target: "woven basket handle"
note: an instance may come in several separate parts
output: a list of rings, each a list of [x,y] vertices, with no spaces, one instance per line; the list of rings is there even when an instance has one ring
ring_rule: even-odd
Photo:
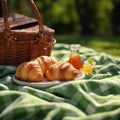
[[[2,12],[4,20],[5,32],[10,33],[11,33],[11,31],[8,20],[8,5],[7,7],[8,3],[7,5],[7,0],[2,0]],[[34,11],[35,15],[36,15],[39,27],[39,32],[42,33],[43,33],[44,30],[43,25],[42,19],[38,9],[35,4],[33,0],[28,0],[31,6]]]

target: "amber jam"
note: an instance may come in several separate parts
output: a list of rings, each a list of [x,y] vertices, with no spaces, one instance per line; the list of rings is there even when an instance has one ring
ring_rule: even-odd
[[[80,56],[70,56],[69,60],[69,64],[70,63],[77,69],[79,69],[83,67],[83,66]]]
[[[69,63],[70,63],[77,69],[79,69],[83,67],[83,64],[80,56],[79,49],[80,45],[78,44],[72,44],[71,46],[70,44],[70,49],[71,53],[69,59]]]

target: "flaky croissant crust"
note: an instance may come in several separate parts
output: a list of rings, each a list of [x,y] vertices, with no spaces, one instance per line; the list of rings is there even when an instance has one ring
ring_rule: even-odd
[[[16,77],[21,80],[31,82],[38,82],[42,81],[44,77],[43,74],[41,67],[39,65],[38,61],[28,61],[30,62],[25,62],[18,66],[17,70],[16,71]]]
[[[57,62],[56,58],[51,56],[39,56],[41,57],[37,57],[36,59],[39,63],[39,65],[40,65],[44,75],[45,77],[46,73],[46,72],[49,68],[49,66]]]
[[[78,74],[78,70],[73,67],[72,64],[65,62],[58,62],[50,66],[47,72],[46,73],[46,78],[49,80],[53,80],[51,81],[56,80],[62,80],[63,81],[68,80],[72,80],[76,78]]]

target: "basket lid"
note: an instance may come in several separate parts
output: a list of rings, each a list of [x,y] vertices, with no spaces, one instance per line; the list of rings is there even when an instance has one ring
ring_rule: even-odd
[[[13,15],[8,18],[9,24],[11,29],[14,29],[18,27],[27,26],[33,24],[37,24],[37,20],[34,18],[23,15],[22,14],[14,13]],[[0,29],[3,30],[4,28],[4,20],[2,16],[0,19]]]
[[[8,18],[9,24],[10,27],[12,31],[21,32],[31,33],[35,33],[39,32],[39,28],[37,20],[34,18],[26,16],[21,14],[16,13],[14,14]],[[44,25],[43,28],[44,26],[44,33],[52,33],[50,34],[54,33],[54,30]],[[3,30],[4,28],[4,19],[2,18],[0,18],[0,30]]]

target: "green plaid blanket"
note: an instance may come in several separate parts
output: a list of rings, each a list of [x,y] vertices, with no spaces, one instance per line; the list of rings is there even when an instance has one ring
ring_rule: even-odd
[[[22,86],[14,83],[12,79],[14,74],[15,74],[16,68],[15,66],[6,66],[0,65],[0,120],[120,120],[120,57],[113,56],[103,53],[99,53],[91,49],[86,48],[81,46],[80,52],[82,59],[85,60],[90,57],[96,58],[96,64],[94,74],[86,75],[84,79],[68,82],[58,85],[51,87],[38,89],[33,87],[27,86]],[[69,50],[68,45],[64,44],[56,44],[53,49],[52,55],[56,57],[61,61],[67,61],[69,57]]]

